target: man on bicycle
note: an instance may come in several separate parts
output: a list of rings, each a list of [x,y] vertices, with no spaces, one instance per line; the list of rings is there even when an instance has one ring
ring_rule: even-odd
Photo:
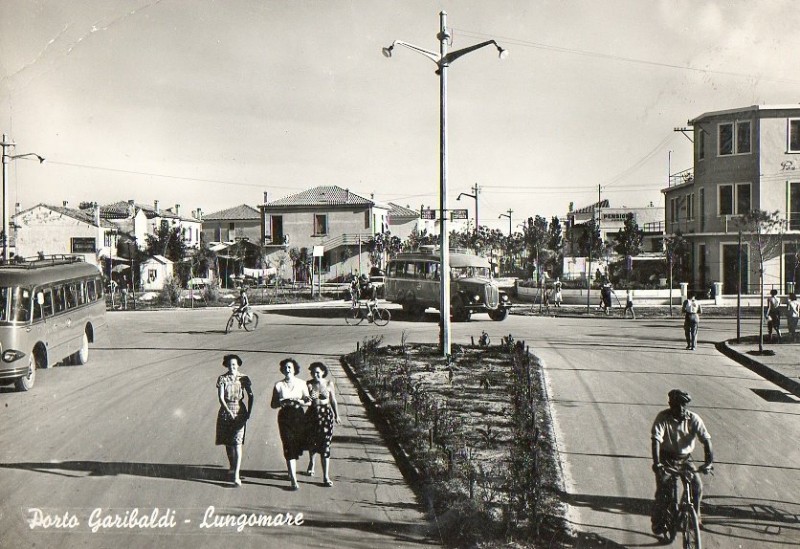
[[[373,313],[377,300],[377,291],[375,287],[371,282],[368,275],[366,273],[362,273],[359,279],[358,285],[359,295],[361,299],[367,300],[368,314],[368,319],[371,323],[373,320]]]
[[[685,408],[691,400],[690,394],[678,389],[673,389],[668,393],[669,408],[660,412],[656,417],[651,430],[653,469],[656,479],[656,492],[651,521],[652,530],[657,535],[662,534],[667,526],[665,518],[667,510],[663,503],[669,500],[675,489],[677,478],[665,471],[665,466],[679,468],[691,460],[691,455],[697,438],[703,443],[705,462],[698,470],[704,473],[712,471],[713,457],[711,437],[699,415]],[[700,506],[702,495],[702,483],[698,474],[694,474],[692,482],[692,496],[699,523],[700,519]]]
[[[237,314],[239,319],[239,327],[241,327],[246,315],[249,320],[250,315],[249,308],[249,300],[247,296],[247,289],[244,287],[240,288],[240,293],[239,297],[236,301],[236,309],[234,310],[234,314]]]

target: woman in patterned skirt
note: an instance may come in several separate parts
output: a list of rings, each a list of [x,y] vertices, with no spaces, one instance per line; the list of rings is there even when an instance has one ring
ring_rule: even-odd
[[[306,445],[305,440],[305,407],[309,405],[310,399],[306,383],[296,377],[300,370],[298,363],[289,357],[280,362],[280,370],[284,375],[284,379],[276,383],[273,390],[271,406],[274,410],[280,408],[278,415],[278,425],[285,459],[290,482],[290,489],[294,491],[299,489],[296,478],[296,461],[302,454]]]
[[[307,441],[309,453],[309,461],[307,472],[308,476],[314,476],[314,454],[320,454],[322,466],[323,480],[323,485],[327,487],[333,486],[329,474],[330,451],[334,421],[338,424],[341,423],[336,402],[333,383],[326,379],[328,375],[328,368],[322,362],[313,362],[309,368],[312,378],[307,383],[309,393],[311,400],[311,405],[306,413],[307,419]]]
[[[237,486],[241,486],[240,472],[242,457],[242,449],[245,437],[246,423],[252,413],[253,399],[252,387],[249,377],[239,374],[239,368],[242,364],[241,358],[234,354],[224,355],[223,364],[228,369],[227,373],[219,376],[217,381],[218,397],[220,404],[216,425],[216,445],[225,445],[233,482]],[[246,393],[248,400],[247,406],[244,405],[244,397]]]

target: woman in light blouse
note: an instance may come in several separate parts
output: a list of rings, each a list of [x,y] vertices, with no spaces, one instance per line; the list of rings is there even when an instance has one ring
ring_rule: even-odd
[[[280,370],[284,375],[284,379],[275,384],[272,395],[271,406],[274,410],[280,408],[278,415],[278,425],[285,459],[290,482],[290,489],[294,491],[299,489],[296,478],[296,461],[302,454],[306,446],[305,439],[306,426],[305,413],[305,407],[309,405],[311,401],[306,383],[296,377],[300,370],[299,364],[291,358],[286,358],[280,362]]]
[[[223,357],[223,366],[227,367],[228,373],[218,376],[217,385],[218,399],[220,403],[216,426],[216,445],[225,445],[233,482],[237,486],[241,486],[240,472],[242,457],[242,448],[244,443],[246,423],[252,413],[253,395],[251,383],[248,376],[240,374],[239,368],[242,364],[241,358],[234,354],[228,354]],[[247,406],[243,405],[245,393],[247,397]]]

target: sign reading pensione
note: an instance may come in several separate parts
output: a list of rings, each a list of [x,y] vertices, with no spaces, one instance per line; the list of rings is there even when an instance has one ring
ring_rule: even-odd
[[[450,216],[451,220],[468,220],[468,209],[455,209],[450,211]]]
[[[421,210],[421,219],[426,220],[435,220],[436,218],[436,210],[434,210],[429,208],[427,209]]]

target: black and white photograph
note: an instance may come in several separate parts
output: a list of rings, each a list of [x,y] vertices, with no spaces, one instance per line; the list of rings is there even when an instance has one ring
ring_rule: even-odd
[[[792,0],[295,0],[0,0],[0,126],[2,157],[2,221],[0,235],[0,548],[209,548],[636,548],[735,549],[800,547],[800,99],[800,12]]]

